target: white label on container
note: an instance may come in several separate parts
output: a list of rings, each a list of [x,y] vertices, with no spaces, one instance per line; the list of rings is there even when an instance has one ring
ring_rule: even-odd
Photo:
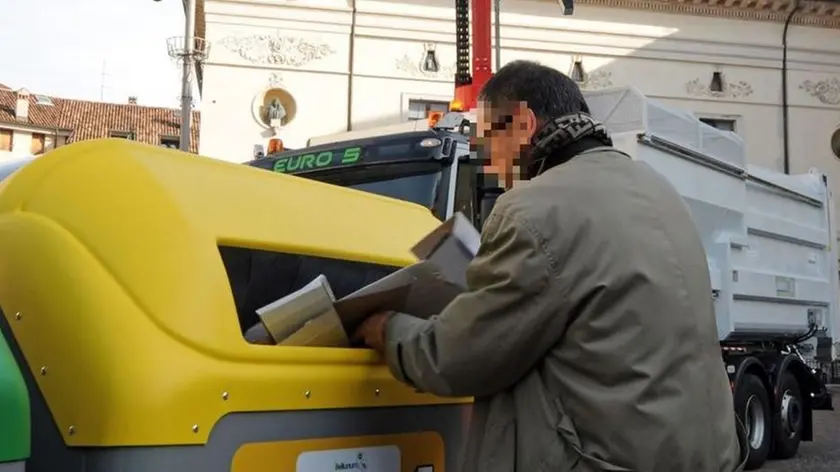
[[[306,452],[299,455],[297,461],[296,472],[401,472],[401,457],[398,446],[391,445],[390,446],[372,447]]]

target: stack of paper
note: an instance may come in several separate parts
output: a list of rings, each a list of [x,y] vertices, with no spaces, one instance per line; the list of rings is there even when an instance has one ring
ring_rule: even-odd
[[[295,346],[344,347],[350,344],[348,338],[368,316],[381,311],[395,311],[423,318],[438,314],[457,296],[467,288],[466,269],[478,250],[480,235],[460,212],[422,239],[412,250],[420,262],[399,270],[336,301],[326,277],[321,275],[301,289],[257,310],[261,322],[246,333],[246,339],[253,343]]]

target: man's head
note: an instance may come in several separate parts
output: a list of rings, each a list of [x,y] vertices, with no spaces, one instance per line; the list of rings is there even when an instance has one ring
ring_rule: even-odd
[[[513,61],[499,69],[482,89],[479,98],[476,132],[477,144],[489,149],[490,165],[507,187],[512,184],[514,162],[531,143],[531,139],[547,121],[568,114],[589,111],[578,85],[566,75],[554,69],[529,61]]]

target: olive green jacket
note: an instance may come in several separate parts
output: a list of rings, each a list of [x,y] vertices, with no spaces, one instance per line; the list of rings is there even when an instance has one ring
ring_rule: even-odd
[[[729,472],[742,469],[732,397],[719,347],[708,268],[704,250],[689,211],[677,191],[655,170],[607,147],[587,151],[502,196],[484,226],[480,251],[468,269],[469,290],[454,300],[440,315],[426,321],[397,313],[387,324],[386,358],[394,375],[404,382],[439,396],[475,396],[475,401],[461,472],[565,472],[570,471]]]

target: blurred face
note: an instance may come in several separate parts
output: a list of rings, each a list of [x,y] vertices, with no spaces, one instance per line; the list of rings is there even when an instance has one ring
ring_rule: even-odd
[[[511,188],[515,175],[515,168],[524,148],[530,144],[531,138],[536,131],[537,124],[535,115],[525,102],[515,102],[492,106],[485,102],[478,102],[475,142],[489,158],[489,164],[483,171],[498,174],[500,182],[504,182],[505,189]]]

